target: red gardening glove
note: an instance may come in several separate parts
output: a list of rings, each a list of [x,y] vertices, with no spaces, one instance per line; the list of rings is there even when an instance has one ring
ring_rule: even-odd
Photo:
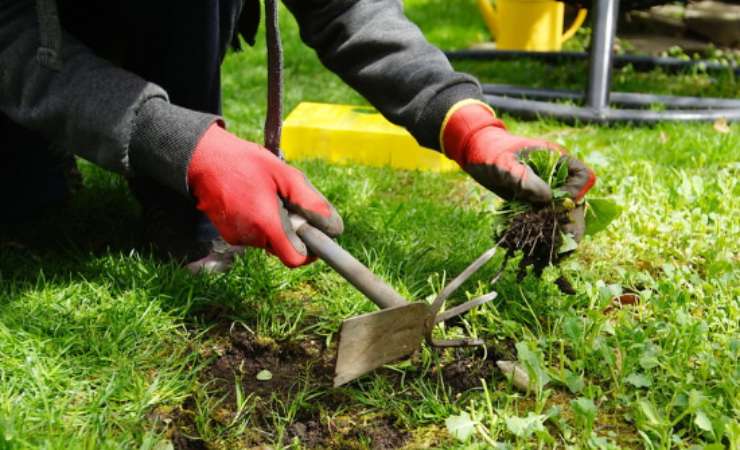
[[[275,255],[288,267],[297,267],[313,261],[304,244],[292,229],[288,216],[288,211],[300,214],[313,225],[332,237],[339,235],[343,230],[342,220],[334,208],[310,183],[302,172],[286,164],[262,146],[241,139],[214,124],[204,134],[197,145],[188,168],[188,183],[197,201],[197,207],[206,214],[226,241],[234,245],[245,245],[262,248]]]
[[[471,102],[460,107],[447,118],[442,135],[442,143],[446,155],[455,161],[480,184],[505,199],[517,199],[534,203],[544,203],[552,200],[552,192],[548,185],[533,172],[531,168],[520,160],[528,151],[543,150],[551,150],[561,154],[569,169],[569,176],[566,184],[562,189],[569,193],[576,202],[580,201],[596,181],[595,173],[583,163],[575,158],[566,155],[564,149],[556,144],[541,140],[522,137],[510,134],[501,120],[497,119],[491,109],[479,102]]]

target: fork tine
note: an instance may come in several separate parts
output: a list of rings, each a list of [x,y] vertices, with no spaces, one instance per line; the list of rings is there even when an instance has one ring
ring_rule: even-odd
[[[498,293],[494,291],[493,292],[480,296],[443,312],[436,316],[433,323],[436,324],[446,321],[453,317],[461,315],[473,308],[486,303],[496,298]]]
[[[443,288],[433,302],[431,308],[432,314],[436,315],[446,299],[466,281],[495,255],[498,248],[499,247],[495,246],[484,252],[484,253],[480,256],[455,278]]]

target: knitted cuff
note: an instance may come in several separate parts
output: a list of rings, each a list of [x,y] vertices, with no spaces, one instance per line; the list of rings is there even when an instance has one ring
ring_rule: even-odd
[[[201,136],[210,125],[222,119],[217,116],[191,110],[174,105],[162,98],[155,97],[145,102],[138,110],[134,125],[130,149],[131,164],[135,172],[140,172],[158,181],[164,185],[184,194],[188,193],[187,178],[187,170],[193,152]]]

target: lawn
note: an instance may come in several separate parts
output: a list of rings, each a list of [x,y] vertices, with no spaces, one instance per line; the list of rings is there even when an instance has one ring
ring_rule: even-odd
[[[375,308],[323,263],[289,271],[259,250],[249,250],[229,274],[192,277],[172,263],[155,259],[139,244],[139,212],[122,179],[80,161],[85,183],[68,208],[21,227],[0,229],[0,449],[341,448],[740,448],[740,201],[740,128],[721,133],[710,124],[668,124],[651,127],[572,127],[549,121],[526,122],[504,117],[512,131],[556,140],[590,163],[600,176],[592,195],[612,198],[623,206],[623,213],[605,232],[583,241],[577,254],[539,279],[530,275],[519,281],[513,260],[495,286],[500,297],[443,332],[451,336],[466,332],[487,340],[488,350],[420,351],[409,360],[384,368],[340,388],[331,388],[331,361],[341,320]],[[336,167],[317,161],[296,163],[341,212],[347,229],[338,242],[402,293],[413,299],[427,299],[492,243],[493,212],[498,200],[460,173],[436,174],[354,166]],[[264,44],[227,57],[224,67],[224,109],[231,131],[261,142],[265,92]],[[286,61],[286,111],[304,100],[364,104],[363,99],[322,68],[313,53],[300,44],[294,20],[283,14]],[[407,12],[435,44],[455,49],[485,39],[485,30],[474,12],[474,1],[406,0]],[[618,89],[739,97],[740,85],[730,76],[640,74],[625,68],[614,76]],[[529,62],[457,64],[482,79],[541,86],[578,87],[585,72],[579,65],[556,68]],[[534,382],[532,392],[519,392],[494,365],[497,359],[520,360]],[[463,288],[469,297],[489,291],[488,281],[502,262],[500,257]],[[447,418],[472,428],[465,442],[453,436],[446,427]],[[570,279],[578,293],[565,296],[552,282],[562,274]],[[613,297],[635,291],[640,301],[615,306]],[[273,379],[258,382],[256,373],[269,369]]]

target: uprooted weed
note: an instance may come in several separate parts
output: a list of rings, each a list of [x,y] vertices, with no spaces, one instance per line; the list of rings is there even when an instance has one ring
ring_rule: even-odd
[[[565,227],[570,222],[569,211],[564,205],[568,200],[560,188],[564,185],[568,175],[566,165],[561,163],[558,154],[548,151],[537,151],[527,155],[525,162],[532,168],[534,172],[549,184],[554,193],[552,203],[545,205],[535,205],[514,200],[504,202],[497,212],[499,217],[494,232],[494,238],[500,246],[507,250],[507,256],[512,256],[521,250],[522,256],[519,265],[519,276],[523,278],[527,267],[532,266],[536,275],[540,275],[546,266],[557,264],[567,254],[561,251],[566,235]]]
[[[533,266],[534,271],[538,276],[547,265],[556,264],[562,259],[563,255],[559,250],[563,242],[563,228],[568,222],[567,211],[552,206],[548,206],[543,208],[526,211],[513,217],[508,227],[499,238],[499,245],[507,250],[507,254],[511,255],[518,251],[522,251],[522,258],[520,262],[520,274],[523,274],[526,267]]]

